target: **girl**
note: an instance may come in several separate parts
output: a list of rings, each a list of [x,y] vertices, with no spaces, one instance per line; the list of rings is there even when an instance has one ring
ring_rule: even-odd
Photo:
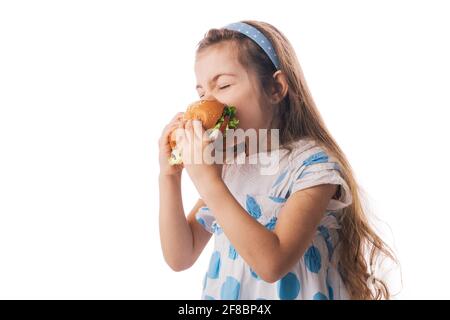
[[[283,34],[270,24],[256,21],[242,21],[222,28],[209,30],[198,46],[195,62],[198,95],[202,99],[215,99],[225,104],[236,107],[242,130],[279,129],[279,157],[278,170],[275,174],[261,175],[260,164],[249,163],[262,153],[246,151],[244,164],[189,164],[170,166],[167,160],[170,156],[169,134],[178,127],[184,129],[177,143],[182,144],[182,159],[189,159],[194,149],[201,152],[207,143],[202,137],[204,130],[198,121],[184,121],[180,112],[164,129],[159,141],[160,233],[162,249],[166,261],[173,270],[180,271],[192,266],[214,233],[215,247],[203,283],[202,299],[374,299],[389,298],[389,291],[385,283],[374,275],[373,267],[379,255],[393,258],[390,250],[369,225],[358,194],[358,187],[347,159],[325,126],[312,98],[293,48]],[[200,198],[186,218],[183,208],[181,192],[181,173],[184,167],[199,192]]]

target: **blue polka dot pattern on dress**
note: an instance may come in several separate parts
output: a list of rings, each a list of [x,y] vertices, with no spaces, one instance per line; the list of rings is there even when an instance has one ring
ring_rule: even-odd
[[[235,277],[227,276],[225,281],[222,285],[221,290],[221,299],[226,300],[238,300],[240,296],[240,285],[239,281],[234,278]]]
[[[230,244],[229,248],[229,252],[228,254],[229,258],[233,260],[237,259],[238,255],[238,254],[234,247]]]
[[[314,142],[306,140],[294,143],[294,150],[285,157],[283,152],[276,172],[268,177],[260,177],[261,173],[257,167],[248,165],[240,166],[231,165],[223,167],[223,179],[230,191],[249,216],[257,221],[265,230],[274,231],[283,207],[287,202],[286,200],[296,192],[315,185],[330,184],[340,185],[342,192],[339,198],[328,205],[312,239],[294,265],[275,281],[269,282],[259,276],[261,266],[254,266],[256,270],[246,262],[231,242],[222,226],[217,221],[214,212],[199,210],[198,216],[204,220],[209,232],[214,234],[214,250],[218,252],[209,262],[203,275],[207,274],[203,287],[201,298],[211,297],[217,300],[224,299],[254,299],[263,298],[268,300],[289,299],[309,300],[316,299],[341,300],[350,298],[338,269],[339,253],[335,248],[340,239],[339,234],[341,210],[351,203],[352,199],[348,190],[348,186],[334,167],[335,160],[330,154],[327,163],[320,163],[327,159],[326,153]],[[208,275],[214,276],[218,274],[217,278],[212,279]],[[329,260],[330,256],[337,261]],[[296,179],[303,173],[302,178]]]
[[[203,218],[199,217],[196,217],[196,219],[205,229],[206,225],[206,224]]]
[[[282,197],[277,197],[269,196],[269,198],[273,201],[277,203],[283,203],[287,201],[287,199]]]
[[[277,220],[277,217],[272,217],[270,220],[265,226],[267,229],[273,231],[275,228]]]
[[[255,279],[260,280],[261,279],[251,267],[250,269],[251,274]]]
[[[328,252],[328,256],[329,260],[331,260],[334,250],[333,244],[330,236],[328,228],[327,228],[324,226],[320,225],[318,228],[319,231],[321,235],[324,239],[327,247]]]
[[[327,286],[329,294],[329,298],[330,300],[334,300],[334,293],[333,288],[329,285]]]
[[[218,235],[222,234],[223,232],[222,228],[216,223],[218,222],[214,222],[212,225],[213,234],[214,233]]]
[[[313,245],[306,251],[306,252],[304,256],[306,266],[310,272],[317,273],[318,273],[321,267],[321,257],[319,249]]]
[[[324,163],[328,162],[328,156],[324,151],[320,151],[320,152],[314,154],[307,158],[303,163],[304,166],[308,166],[313,164]]]
[[[283,278],[278,281],[277,286],[278,294],[280,299],[283,300],[291,300],[295,299],[298,295],[300,291],[300,287],[301,287],[299,280],[295,274],[290,272],[291,273],[286,274]]]
[[[261,214],[261,208],[260,206],[255,199],[255,198],[249,195],[247,195],[246,202],[246,208],[250,215],[256,219],[260,218]]]
[[[212,255],[210,260],[209,269],[207,273],[207,276],[212,279],[217,279],[219,276],[221,264],[220,254],[218,251],[214,251]]]
[[[328,290],[328,294],[329,300],[334,300],[334,291],[330,283],[330,269],[327,269],[326,276],[326,285]]]
[[[288,172],[288,170],[286,170],[281,174],[280,174],[272,186],[272,188],[273,188],[280,184],[286,176],[286,175]]]
[[[313,296],[313,300],[328,300],[328,299],[323,293],[319,292],[318,292]]]
[[[285,196],[284,196],[286,200],[290,197],[291,192],[292,188],[292,184],[291,183],[290,187],[287,192]]]

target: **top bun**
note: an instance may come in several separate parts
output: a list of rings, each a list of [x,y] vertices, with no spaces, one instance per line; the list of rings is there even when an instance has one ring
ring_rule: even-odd
[[[184,115],[184,120],[200,120],[206,130],[213,128],[221,117],[223,113],[224,109],[226,105],[221,103],[216,100],[200,100],[189,105]]]
[[[226,105],[221,103],[216,100],[201,100],[192,103],[188,106],[186,111],[183,116],[184,120],[200,120],[205,130],[211,129],[215,126],[218,121],[222,116],[224,109]],[[170,140],[170,145],[172,149],[176,147],[176,139],[175,130],[171,133]]]

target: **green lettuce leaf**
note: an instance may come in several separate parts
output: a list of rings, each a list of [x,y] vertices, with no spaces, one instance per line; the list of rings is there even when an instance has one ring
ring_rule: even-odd
[[[238,127],[239,121],[237,118],[234,117],[230,119],[228,124],[227,127],[229,129],[236,129]]]
[[[224,109],[224,115],[229,116],[231,119],[231,117],[235,116],[236,112],[236,108],[233,106],[226,106]]]
[[[224,121],[226,116],[230,117],[229,118],[229,122],[227,125],[226,129],[233,129],[237,128],[239,121],[236,117],[236,108],[233,106],[226,106],[222,115],[222,116],[217,122],[213,129],[219,129]]]

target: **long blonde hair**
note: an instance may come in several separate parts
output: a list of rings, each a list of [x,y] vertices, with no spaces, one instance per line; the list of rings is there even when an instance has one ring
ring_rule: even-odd
[[[293,47],[282,33],[273,26],[265,22],[253,21],[242,21],[258,29],[270,40],[279,58],[282,71],[285,75],[288,83],[288,91],[286,97],[278,104],[271,107],[272,119],[271,128],[279,128],[280,145],[290,150],[292,143],[302,138],[312,138],[329,152],[336,157],[339,162],[343,179],[347,182],[353,199],[352,204],[343,209],[339,232],[340,242],[339,272],[352,299],[390,299],[390,293],[387,285],[383,280],[376,277],[374,267],[379,257],[388,257],[395,261],[392,251],[371,227],[366,216],[352,169],[344,154],[326,127],[307,86],[304,76]],[[239,62],[248,70],[255,73],[263,99],[273,84],[273,74],[276,70],[271,61],[261,48],[249,38],[241,33],[222,28],[209,30],[198,44],[197,53],[212,45],[225,41],[229,41],[237,47]]]

